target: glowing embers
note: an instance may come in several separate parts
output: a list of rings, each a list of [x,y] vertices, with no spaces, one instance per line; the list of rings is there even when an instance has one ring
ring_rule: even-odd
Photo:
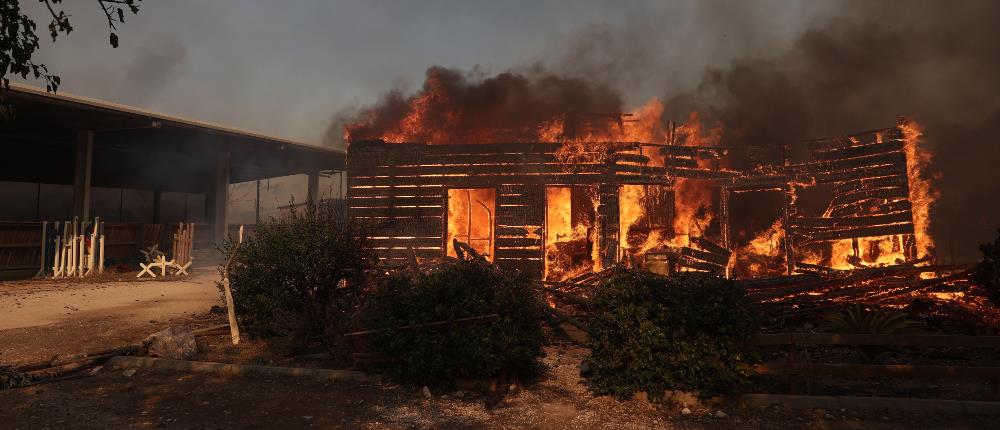
[[[551,280],[560,280],[591,271],[596,267],[595,262],[599,260],[599,252],[597,248],[597,232],[595,227],[597,199],[595,187],[587,186],[568,187],[552,186],[546,188],[545,253],[545,278]]]
[[[447,255],[455,257],[454,240],[468,244],[479,253],[484,255],[491,260],[494,253],[494,215],[496,211],[496,189],[448,189],[448,206]]]

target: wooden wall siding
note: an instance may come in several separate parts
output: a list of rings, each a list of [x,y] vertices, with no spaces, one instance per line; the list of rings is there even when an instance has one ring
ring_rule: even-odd
[[[536,185],[503,184],[498,187],[496,206],[495,261],[501,266],[520,270],[532,276],[541,276],[543,271],[544,246],[543,241],[543,228],[545,213],[545,187]]]
[[[665,168],[644,166],[650,159],[641,152],[652,150],[628,143],[609,145],[616,153],[602,157],[608,161],[564,165],[555,154],[562,145],[553,143],[476,144],[440,145],[412,144],[388,144],[381,142],[357,142],[351,144],[348,154],[348,210],[351,217],[377,229],[374,247],[386,264],[406,264],[411,246],[418,257],[435,258],[443,256],[446,248],[444,241],[447,218],[447,190],[451,188],[493,188],[497,190],[494,256],[498,264],[541,276],[544,256],[543,231],[545,204],[544,190],[547,185],[591,185],[603,182],[617,183],[670,184]],[[672,166],[696,167],[694,150],[682,147],[671,154]],[[608,230],[613,232],[617,244],[617,192],[613,196],[615,213],[608,215]]]
[[[813,142],[811,146],[812,155],[816,161],[789,166],[786,171],[790,175],[805,175],[813,177],[817,183],[833,184],[834,195],[824,217],[792,217],[789,221],[789,228],[798,244],[807,244],[812,242],[892,235],[910,235],[914,234],[905,151],[901,128],[894,127],[842,138]]]
[[[348,151],[348,209],[350,216],[378,228],[375,248],[387,262],[404,264],[412,248],[418,257],[433,258],[444,256],[448,188],[497,188],[495,257],[498,263],[540,274],[543,263],[544,188],[550,186],[599,185],[598,227],[603,238],[600,244],[603,265],[613,264],[617,259],[618,237],[618,187],[624,184],[671,185],[674,177],[711,180],[728,192],[779,188],[791,194],[801,184],[832,184],[835,195],[823,217],[802,217],[792,201],[786,205],[788,235],[799,245],[840,239],[903,234],[903,243],[914,243],[904,144],[899,126],[838,138],[810,142],[813,161],[770,166],[749,172],[697,168],[697,158],[704,156],[705,148],[630,143],[594,144],[607,152],[590,154],[589,161],[569,165],[561,163],[557,154],[561,143],[459,144],[452,145],[388,144],[378,141],[352,143]],[[665,155],[666,167],[648,166],[652,150]]]
[[[1,222],[0,227],[0,272],[7,271],[37,271],[41,265],[42,222]]]

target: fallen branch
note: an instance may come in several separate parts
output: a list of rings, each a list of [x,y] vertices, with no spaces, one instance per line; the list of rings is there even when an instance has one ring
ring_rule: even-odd
[[[482,323],[491,322],[499,319],[499,314],[489,314],[487,315],[440,321],[418,324],[414,324],[397,327],[393,330],[408,330],[417,328],[436,327],[460,323]],[[380,329],[376,330],[367,330],[347,333],[342,336],[346,337],[365,336],[389,330],[390,329]]]

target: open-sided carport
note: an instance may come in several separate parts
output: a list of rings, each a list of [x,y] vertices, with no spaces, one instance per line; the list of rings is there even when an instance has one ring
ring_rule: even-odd
[[[2,103],[10,111],[0,121],[0,181],[11,183],[58,184],[72,186],[72,212],[59,213],[49,220],[88,219],[93,218],[92,189],[98,187],[152,191],[152,223],[159,223],[161,196],[165,193],[192,193],[204,195],[204,222],[211,225],[211,232],[201,230],[200,235],[211,234],[211,242],[217,242],[226,234],[229,184],[297,174],[308,174],[308,195],[313,200],[317,200],[320,172],[344,171],[345,157],[343,152],[232,128],[148,111],[103,101],[65,94],[53,94],[34,87],[11,84],[10,88],[2,91]],[[36,205],[46,198],[40,185]]]

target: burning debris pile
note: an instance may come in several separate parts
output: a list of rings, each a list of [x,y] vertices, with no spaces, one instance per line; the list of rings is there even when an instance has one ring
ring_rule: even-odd
[[[824,275],[849,270],[912,264],[933,258],[934,245],[929,233],[929,207],[936,197],[924,171],[931,157],[921,146],[919,125],[903,119],[896,126],[833,138],[774,145],[724,146],[724,127],[705,127],[695,112],[681,125],[665,119],[663,104],[655,99],[635,110],[622,113],[622,102],[612,91],[580,81],[553,77],[527,78],[510,72],[472,83],[456,71],[432,67],[422,91],[408,98],[394,92],[345,129],[350,167],[348,193],[350,216],[379,226],[375,249],[386,264],[404,264],[413,258],[436,259],[455,254],[451,242],[457,238],[498,263],[558,282],[620,264],[662,273],[695,270],[743,279],[801,274]]]

